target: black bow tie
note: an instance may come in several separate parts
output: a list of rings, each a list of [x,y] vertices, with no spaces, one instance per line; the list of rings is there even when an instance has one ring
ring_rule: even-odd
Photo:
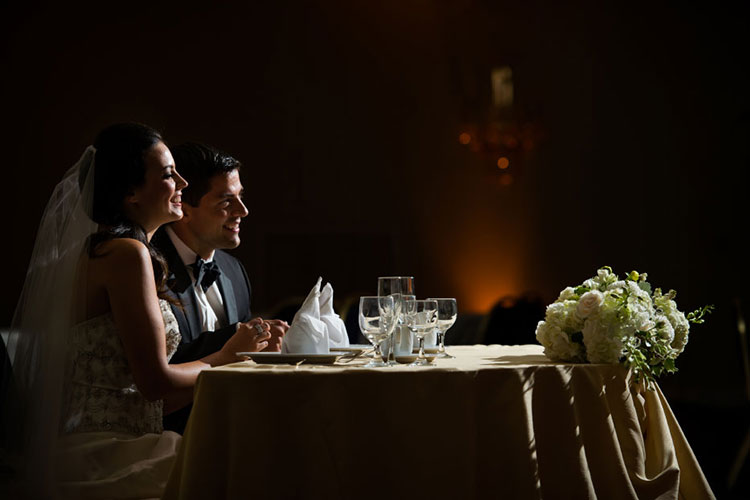
[[[198,256],[194,264],[191,265],[197,283],[199,283],[204,292],[214,283],[221,273],[221,272],[214,260],[206,262]]]

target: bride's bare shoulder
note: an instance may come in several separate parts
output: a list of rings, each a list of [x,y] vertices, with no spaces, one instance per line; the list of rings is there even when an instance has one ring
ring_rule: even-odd
[[[145,244],[138,240],[130,238],[116,238],[98,244],[94,250],[94,261],[101,260],[103,264],[110,265],[134,265],[145,262],[150,262],[150,254]]]

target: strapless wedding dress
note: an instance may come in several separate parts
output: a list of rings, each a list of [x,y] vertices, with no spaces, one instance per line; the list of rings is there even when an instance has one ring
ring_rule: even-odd
[[[88,320],[73,327],[71,334],[71,362],[66,373],[66,397],[63,409],[57,459],[60,485],[65,496],[71,498],[159,498],[165,485],[181,439],[180,435],[162,428],[163,401],[148,401],[141,394],[135,385],[112,315],[108,313]],[[171,358],[180,343],[179,327],[167,301],[159,300],[166,331],[167,358]]]

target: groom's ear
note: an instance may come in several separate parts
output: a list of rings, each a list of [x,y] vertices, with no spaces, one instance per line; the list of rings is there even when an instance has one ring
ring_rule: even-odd
[[[138,202],[138,198],[135,192],[135,191],[130,190],[126,195],[124,199],[125,203],[130,204],[137,204]]]

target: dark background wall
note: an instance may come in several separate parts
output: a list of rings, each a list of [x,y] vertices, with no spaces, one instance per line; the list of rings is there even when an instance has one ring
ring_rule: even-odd
[[[243,244],[235,253],[245,263],[254,286],[256,312],[270,311],[287,298],[306,294],[319,275],[333,284],[339,298],[374,292],[378,274],[414,274],[419,295],[456,296],[462,312],[484,313],[501,297],[532,292],[550,303],[564,286],[578,283],[606,264],[622,274],[634,269],[649,272],[653,285],[679,290],[678,302],[684,310],[715,302],[718,310],[706,325],[694,329],[678,375],[662,383],[672,400],[732,408],[742,397],[732,299],[747,296],[748,264],[743,236],[747,232],[748,138],[750,132],[748,50],[750,20],[747,7],[705,2],[655,2],[614,5],[583,1],[566,3],[462,0],[398,2],[288,1],[209,5],[126,2],[81,4],[33,2],[6,3],[0,9],[2,48],[2,151],[5,284],[0,305],[0,324],[10,324],[40,215],[55,183],[105,124],[128,120],[145,122],[162,130],[169,143],[199,140],[224,149],[241,160],[250,216],[243,222]],[[532,144],[510,152],[510,168],[501,172],[495,165],[497,153],[477,151],[458,142],[459,134],[488,121],[491,68],[510,64],[516,91],[512,122],[530,127]]]

